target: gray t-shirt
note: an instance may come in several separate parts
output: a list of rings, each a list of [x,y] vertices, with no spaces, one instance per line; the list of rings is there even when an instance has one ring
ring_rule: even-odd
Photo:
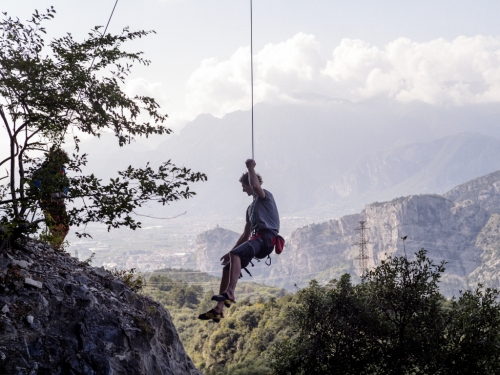
[[[273,196],[270,192],[264,189],[266,197],[264,198],[257,197],[248,208],[246,214],[246,222],[251,223],[251,229],[256,231],[263,230],[269,230],[279,232],[280,226],[280,222],[278,210]],[[252,208],[255,203],[255,207],[253,210],[253,221],[252,218]]]

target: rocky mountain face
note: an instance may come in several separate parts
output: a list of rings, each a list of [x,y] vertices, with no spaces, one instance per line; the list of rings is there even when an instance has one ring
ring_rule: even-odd
[[[477,285],[479,282],[485,286],[500,288],[500,171],[478,178],[456,187],[445,194],[446,198],[459,202],[474,202],[477,204],[490,215],[486,224],[478,234],[476,240],[476,246],[482,249],[481,258],[481,266],[477,268],[470,274],[469,279],[471,285]]]
[[[125,375],[140,374],[200,375],[185,352],[167,310],[158,303],[134,292],[123,282],[102,268],[94,268],[80,262],[63,252],[56,252],[47,245],[31,241],[10,250],[5,248],[0,251],[0,373],[17,375],[54,374],[86,375],[93,374]]]
[[[465,201],[469,200],[478,204],[490,214],[497,213],[495,214],[500,214],[500,171],[497,171],[472,180],[457,186],[446,193],[443,196],[455,202]]]
[[[400,256],[406,253],[411,258],[418,249],[425,248],[432,259],[438,262],[446,260],[446,272],[442,280],[442,290],[445,295],[457,294],[460,289],[474,286],[478,282],[482,282],[486,286],[500,287],[500,179],[499,171],[458,186],[442,196],[438,195],[415,195],[398,198],[388,202],[370,204],[360,213],[301,228],[293,232],[283,253],[279,257],[279,263],[273,267],[269,277],[278,285],[291,288],[295,282],[302,286],[306,280],[313,278],[325,282],[345,272],[350,272],[356,278],[361,272],[359,265],[359,230],[359,221],[366,221],[366,232],[368,263],[369,267],[376,265],[389,256]],[[407,235],[405,243],[400,238]]]

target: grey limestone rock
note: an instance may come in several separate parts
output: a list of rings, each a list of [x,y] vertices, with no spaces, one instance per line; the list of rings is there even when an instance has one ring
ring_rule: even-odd
[[[0,315],[0,374],[51,374],[140,375],[144,374],[201,375],[185,352],[168,312],[164,307],[151,299],[134,293],[120,280],[116,279],[106,270],[87,267],[63,253],[55,252],[36,242],[30,241],[14,254],[12,250],[4,248],[0,253],[0,305],[2,309]],[[14,263],[12,259],[26,262],[26,268]],[[30,257],[37,260],[31,263]]]
[[[388,202],[368,204],[359,214],[349,215],[318,224],[312,224],[294,231],[287,240],[287,246],[282,254],[274,257],[269,276],[275,284],[294,290],[294,284],[304,287],[309,279],[316,278],[321,284],[349,272],[353,278],[359,280],[360,269],[358,260],[359,246],[355,244],[359,241],[359,221],[366,220],[366,232],[368,263],[370,269],[391,256],[400,256],[406,254],[411,260],[420,248],[425,248],[430,258],[437,262],[444,260],[446,269],[441,281],[441,292],[447,296],[458,295],[460,290],[476,287],[478,283],[491,287],[500,287],[500,202],[500,170],[460,185],[443,195],[432,194],[401,197]],[[404,246],[401,236],[408,236]]]
[[[37,288],[41,288],[43,287],[43,283],[39,281],[34,280],[30,278],[25,278],[24,282],[26,285],[30,285]]]

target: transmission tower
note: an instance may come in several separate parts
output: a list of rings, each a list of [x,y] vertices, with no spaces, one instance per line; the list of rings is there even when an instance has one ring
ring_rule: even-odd
[[[367,251],[367,244],[371,243],[366,240],[366,229],[370,229],[366,227],[366,221],[359,221],[360,227],[355,229],[360,231],[360,241],[354,244],[359,246],[359,254],[357,258],[359,262],[361,270],[361,275],[365,275],[368,271],[368,261],[369,257]]]

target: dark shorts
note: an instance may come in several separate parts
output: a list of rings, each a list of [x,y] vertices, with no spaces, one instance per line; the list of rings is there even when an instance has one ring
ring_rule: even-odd
[[[255,258],[260,259],[266,258],[273,250],[274,248],[271,243],[273,235],[264,235],[263,237],[247,241],[242,244],[229,252],[241,258],[241,268],[244,268],[248,266],[251,260]],[[224,266],[224,269],[230,269],[230,262]]]

